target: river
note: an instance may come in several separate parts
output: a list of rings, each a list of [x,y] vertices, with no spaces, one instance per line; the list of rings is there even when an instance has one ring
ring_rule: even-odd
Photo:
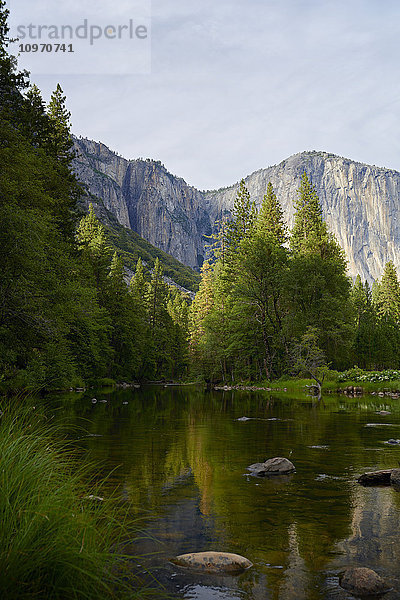
[[[388,600],[400,599],[400,493],[391,488],[363,488],[356,483],[357,476],[365,471],[399,466],[400,447],[386,443],[391,438],[400,438],[400,406],[398,400],[373,396],[354,398],[327,396],[317,403],[308,398],[299,399],[284,395],[278,397],[266,392],[205,392],[197,387],[164,387],[148,386],[138,390],[100,391],[59,397],[60,414],[86,428],[88,435],[80,441],[88,450],[90,460],[101,467],[102,475],[113,471],[108,483],[124,501],[129,501],[133,512],[143,518],[144,537],[129,544],[128,551],[141,558],[132,562],[137,569],[149,569],[166,591],[160,591],[160,598],[169,593],[174,598],[205,600],[343,600],[351,597],[338,584],[339,573],[347,566],[365,566],[376,570],[395,589],[384,596]],[[242,575],[233,577],[192,573],[174,566],[168,560],[177,554],[206,550],[217,550],[242,554],[255,565]],[[247,465],[276,456],[288,457],[296,465],[296,473],[287,477],[255,478],[246,469]],[[376,414],[381,410],[391,411],[389,415]]]

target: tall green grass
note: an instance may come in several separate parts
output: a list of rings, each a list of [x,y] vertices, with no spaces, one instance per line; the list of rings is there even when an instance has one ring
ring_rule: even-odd
[[[0,418],[0,598],[21,600],[30,598],[55,600],[107,598],[123,598],[130,588],[129,598],[134,597],[134,591],[122,567],[128,563],[122,555],[109,549],[122,547],[120,520],[113,501],[106,498],[102,501],[88,498],[91,494],[98,496],[100,492],[88,472],[88,467],[82,467],[70,445],[56,439],[62,437],[60,429],[55,426],[49,426],[33,408],[18,410],[14,408],[5,411]]]

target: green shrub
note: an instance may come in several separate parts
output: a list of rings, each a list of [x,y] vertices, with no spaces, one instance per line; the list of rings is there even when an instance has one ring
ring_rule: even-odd
[[[357,367],[353,368],[338,374],[338,381],[341,382],[345,381],[378,383],[383,382],[397,381],[400,380],[400,371],[396,370],[368,371],[364,371]]]

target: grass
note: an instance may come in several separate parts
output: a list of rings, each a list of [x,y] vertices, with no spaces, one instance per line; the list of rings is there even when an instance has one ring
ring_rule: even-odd
[[[344,390],[349,387],[355,387],[362,388],[364,393],[387,391],[395,392],[400,391],[400,380],[375,382],[348,380],[339,382],[335,380],[328,379],[323,382],[322,392],[339,392]],[[315,381],[311,379],[292,378],[282,379],[272,381],[242,382],[236,383],[239,385],[271,388],[271,391],[277,392],[286,390],[288,393],[292,393],[308,395],[309,391],[306,386],[314,385]]]
[[[5,411],[0,418],[0,585],[1,597],[9,599],[50,598],[54,600],[137,597],[132,582],[126,583],[127,574],[124,570],[128,563],[123,554],[110,549],[122,547],[124,531],[116,511],[116,503],[106,498],[102,501],[87,498],[91,495],[101,497],[101,491],[86,467],[80,466],[75,452],[67,442],[54,441],[63,436],[59,427],[49,426],[34,408],[18,410],[14,407]]]

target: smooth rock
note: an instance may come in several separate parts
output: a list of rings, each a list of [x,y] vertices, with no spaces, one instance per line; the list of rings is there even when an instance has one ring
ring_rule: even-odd
[[[295,471],[295,467],[293,463],[286,458],[282,457],[276,457],[267,460],[263,463],[256,463],[249,466],[248,470],[252,471],[254,475],[262,476],[279,475],[291,473]]]
[[[346,570],[340,579],[340,586],[352,594],[359,597],[372,596],[379,596],[388,592],[390,588],[380,576],[374,571],[368,568],[362,567],[358,568],[350,568]]]
[[[232,574],[239,573],[251,567],[252,563],[244,557],[233,553],[210,551],[205,552],[189,553],[178,556],[170,561],[179,566],[186,567],[199,571],[214,573],[230,573]]]

